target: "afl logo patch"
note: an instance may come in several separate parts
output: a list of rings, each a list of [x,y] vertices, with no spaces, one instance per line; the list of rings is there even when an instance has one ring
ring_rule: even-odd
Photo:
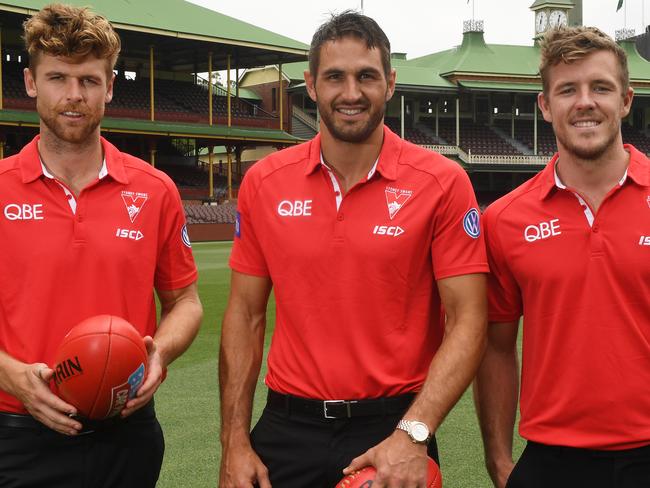
[[[191,244],[188,233],[187,226],[185,225],[184,224],[181,230],[181,236],[183,244],[189,248],[191,248]]]
[[[466,233],[471,237],[475,239],[480,236],[480,230],[479,213],[476,208],[471,208],[465,215],[463,219],[463,227]]]

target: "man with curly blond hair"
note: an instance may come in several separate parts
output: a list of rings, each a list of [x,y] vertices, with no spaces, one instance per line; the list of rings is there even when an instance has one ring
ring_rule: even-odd
[[[614,41],[596,28],[578,27],[550,31],[542,41],[540,72],[544,88],[537,99],[545,120],[552,124],[559,150],[542,172],[486,209],[484,224],[490,266],[488,346],[475,383],[475,397],[484,440],[487,466],[496,487],[521,488],[637,488],[650,486],[650,286],[650,160],[631,145],[622,143],[621,122],[629,113],[633,98],[625,52]],[[524,317],[519,432],[529,443],[515,466],[511,455],[519,385],[517,339],[520,317]]]
[[[120,39],[107,20],[87,9],[55,4],[43,8],[24,23],[24,40],[31,60],[23,75],[28,96],[35,98],[40,121],[39,135],[18,154],[0,162],[0,298],[0,486],[64,488],[99,487],[153,488],[158,480],[164,449],[163,435],[154,411],[153,396],[163,379],[165,368],[189,346],[199,327],[202,311],[196,288],[197,271],[193,261],[180,198],[172,180],[143,161],[121,152],[99,135],[105,104],[112,101],[115,63],[120,50]],[[136,395],[128,400],[118,416],[102,422],[83,418],[75,407],[59,397],[52,386],[54,353],[66,333],[78,322],[98,314],[110,314],[125,318],[142,334],[149,354],[147,374]],[[162,314],[157,324],[153,289],[160,299]],[[121,229],[138,236],[129,240]]]

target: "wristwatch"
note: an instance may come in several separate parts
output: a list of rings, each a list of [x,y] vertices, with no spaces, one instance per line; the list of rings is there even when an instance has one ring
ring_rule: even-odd
[[[412,421],[401,419],[395,428],[405,431],[411,439],[413,443],[427,445],[432,437],[431,433],[428,427],[425,423],[417,421]]]

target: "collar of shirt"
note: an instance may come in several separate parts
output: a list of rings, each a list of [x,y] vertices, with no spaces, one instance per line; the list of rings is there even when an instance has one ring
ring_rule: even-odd
[[[389,180],[395,180],[397,177],[397,165],[401,153],[403,140],[384,125],[384,137],[381,150],[378,158],[368,176],[369,179],[375,172],[379,172],[383,177]],[[305,169],[305,175],[313,174],[312,173],[323,164],[321,146],[321,136],[318,134],[311,142],[309,154]]]
[[[98,179],[102,179],[109,174],[108,173],[106,162],[106,158],[104,158],[102,164],[102,165],[98,174]],[[42,174],[46,177],[52,179],[56,179],[49,171],[45,165],[44,164],[42,160],[40,160],[41,164]]]
[[[630,144],[624,144],[624,148],[630,155],[629,165],[619,183],[620,187],[624,184],[628,178],[635,183],[641,186],[650,186],[650,164],[648,158]],[[545,199],[556,189],[566,189],[566,187],[560,179],[556,169],[559,158],[557,152],[547,165],[543,171],[542,183],[540,187],[540,199]]]
[[[36,180],[42,176],[51,177],[50,173],[44,170],[38,150],[38,141],[41,137],[37,135],[34,139],[21,150],[18,156],[18,163],[21,169],[23,183],[28,183]],[[122,155],[116,147],[102,137],[100,141],[102,145],[104,154],[103,168],[107,174],[101,177],[109,176],[120,183],[127,184],[128,180],[125,169]]]

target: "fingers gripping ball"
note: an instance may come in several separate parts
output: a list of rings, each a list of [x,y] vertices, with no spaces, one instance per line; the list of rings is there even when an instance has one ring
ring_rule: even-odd
[[[102,419],[118,415],[129,399],[134,397],[145,378],[148,356],[143,339],[137,330],[127,321],[119,317],[108,315],[99,315],[87,319],[72,328],[64,338],[55,355],[54,378],[59,396],[77,408],[80,414],[92,419]]]
[[[376,474],[376,469],[370,465],[346,476],[337,484],[335,488],[372,488]],[[439,468],[436,462],[432,459],[428,457],[427,485],[426,483],[426,488],[442,488],[442,476]]]

